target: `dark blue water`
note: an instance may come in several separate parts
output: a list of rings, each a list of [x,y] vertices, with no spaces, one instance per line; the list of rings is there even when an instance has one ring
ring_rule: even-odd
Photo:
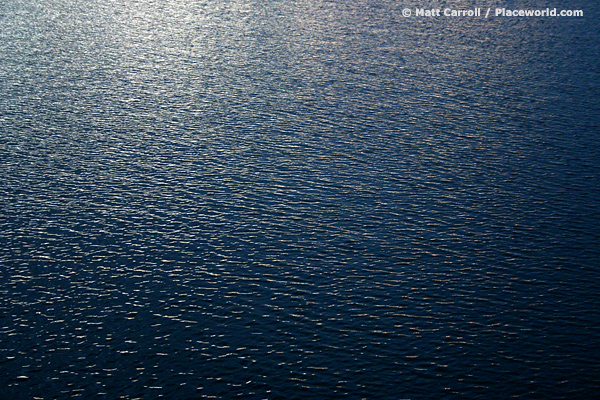
[[[402,8],[442,6],[432,2],[281,0],[191,1],[3,0],[0,5],[0,399],[233,399],[591,399],[600,391],[600,14],[593,1],[493,1],[489,4],[450,0],[443,6],[582,9],[581,18],[404,18]]]

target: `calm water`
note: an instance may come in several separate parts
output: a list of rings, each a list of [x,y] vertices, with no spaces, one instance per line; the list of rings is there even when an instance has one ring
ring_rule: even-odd
[[[403,18],[402,8],[439,6],[434,2],[283,0],[148,0],[4,0],[0,1],[0,399],[208,399],[590,399],[600,391],[600,10],[593,1],[565,1],[548,4],[535,1],[446,2],[445,6],[583,9],[584,18]]]

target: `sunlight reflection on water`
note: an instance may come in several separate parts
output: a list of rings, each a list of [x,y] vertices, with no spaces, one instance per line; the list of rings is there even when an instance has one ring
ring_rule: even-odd
[[[216,1],[76,2],[40,1],[3,5],[1,22],[0,199],[1,275],[0,373],[5,398],[155,398],[443,398],[586,398],[597,391],[599,222],[598,77],[598,20],[439,20],[402,18],[402,6],[392,2]]]

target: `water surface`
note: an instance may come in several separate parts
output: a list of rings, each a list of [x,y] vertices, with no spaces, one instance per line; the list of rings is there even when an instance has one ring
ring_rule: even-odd
[[[5,1],[0,12],[0,399],[122,398],[369,399],[588,399],[600,391],[600,270],[600,154],[598,147],[600,120],[600,34],[598,8],[587,1],[561,2],[561,8],[585,10],[584,18],[492,18],[434,19],[402,17],[402,7],[429,6],[425,3],[381,1],[96,1],[37,0],[28,2]],[[492,7],[541,8],[537,1],[494,1]],[[450,1],[455,8],[488,5]]]

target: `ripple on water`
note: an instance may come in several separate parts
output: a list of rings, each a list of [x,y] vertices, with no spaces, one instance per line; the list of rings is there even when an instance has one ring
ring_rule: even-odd
[[[599,197],[597,135],[598,61],[590,49],[598,48],[598,18],[553,21],[536,19],[444,20],[405,19],[392,2],[180,2],[173,5],[161,0],[143,4],[35,2],[5,5],[0,65],[4,96],[0,100],[0,236],[4,251],[0,253],[0,368],[1,398],[336,398],[587,398],[598,390],[598,281]]]

